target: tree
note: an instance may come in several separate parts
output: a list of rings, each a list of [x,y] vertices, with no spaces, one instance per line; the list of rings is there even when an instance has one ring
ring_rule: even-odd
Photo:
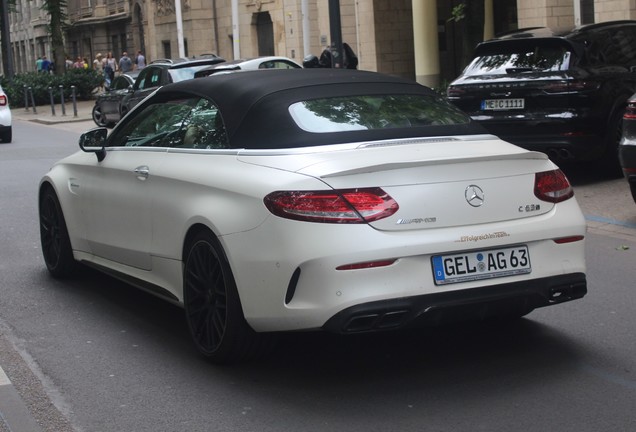
[[[461,62],[462,68],[468,64],[472,58],[473,51],[477,44],[483,41],[484,23],[484,0],[465,0],[454,6],[451,12],[451,16],[448,20],[459,24],[461,28],[462,42]]]
[[[67,17],[65,12],[67,7],[67,3],[66,0],[44,0],[43,3],[42,9],[47,12],[50,16],[49,32],[51,36],[53,59],[56,74],[62,74],[65,70],[65,52],[63,30]]]
[[[2,37],[2,54],[3,72],[6,77],[10,79],[13,71],[11,59],[9,56],[12,51],[11,49],[8,16],[9,11],[15,9],[15,0],[2,0],[0,3],[0,33]]]

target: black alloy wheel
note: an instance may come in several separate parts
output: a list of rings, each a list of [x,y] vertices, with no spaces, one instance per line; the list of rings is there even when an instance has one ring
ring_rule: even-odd
[[[40,198],[39,209],[40,233],[42,251],[47,268],[54,277],[66,277],[72,274],[76,270],[77,264],[74,258],[66,224],[60,205],[59,201],[54,191],[49,186],[42,193]]]
[[[103,113],[100,105],[97,104],[93,107],[92,112],[92,116],[93,120],[97,126],[101,127],[105,127],[107,126],[107,122],[105,121]]]
[[[211,233],[205,231],[199,233],[193,238],[187,251],[184,267],[184,304],[187,324],[192,338],[199,352],[214,363],[229,363],[243,359],[254,354],[257,345],[256,341],[262,338],[250,328],[244,318],[237,289],[228,263],[220,245]]]

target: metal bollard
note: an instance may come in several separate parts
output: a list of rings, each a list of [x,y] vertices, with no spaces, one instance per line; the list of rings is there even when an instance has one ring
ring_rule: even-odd
[[[72,98],[74,113],[74,117],[78,117],[77,105],[76,102],[76,88],[75,86],[71,86],[72,92]]]
[[[37,114],[34,98],[32,90],[32,87],[28,87],[28,91],[30,95],[31,103],[33,107],[33,113],[36,114]]]
[[[23,86],[24,94],[24,99],[25,111],[28,112],[29,110],[29,109],[28,90],[26,85]]]
[[[62,116],[64,116],[66,115],[65,108],[65,103],[64,94],[63,85],[59,85],[61,100],[61,104]]]
[[[48,87],[50,98],[51,108],[52,116],[56,116],[54,102],[53,91],[52,87]]]

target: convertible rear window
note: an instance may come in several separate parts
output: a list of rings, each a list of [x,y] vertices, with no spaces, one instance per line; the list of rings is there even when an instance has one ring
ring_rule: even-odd
[[[313,133],[324,133],[395,128],[403,128],[429,126],[467,124],[471,121],[466,115],[445,101],[432,95],[416,94],[390,94],[388,95],[367,95],[340,97],[333,97],[296,102],[289,107],[289,111],[293,119],[299,127],[305,131]]]

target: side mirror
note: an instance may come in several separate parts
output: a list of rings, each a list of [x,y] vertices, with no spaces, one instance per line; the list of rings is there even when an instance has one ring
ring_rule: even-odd
[[[106,156],[105,146],[108,133],[108,128],[103,127],[90,130],[81,135],[79,141],[79,146],[82,151],[95,153],[99,162],[101,162]]]

